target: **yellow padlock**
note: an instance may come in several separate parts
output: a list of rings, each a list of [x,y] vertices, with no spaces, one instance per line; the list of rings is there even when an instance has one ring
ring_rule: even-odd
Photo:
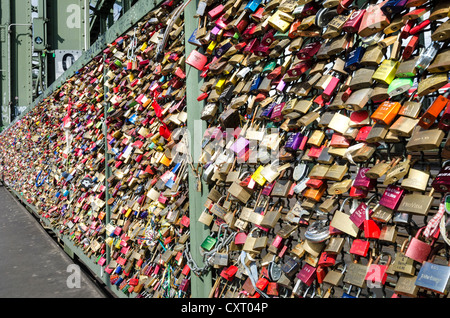
[[[160,163],[168,167],[171,163],[173,161],[164,154],[160,160]]]
[[[281,15],[283,12],[279,10],[277,10],[268,20],[269,25],[271,26],[278,31],[282,33],[286,33],[289,29],[291,23],[283,19],[282,19]]]
[[[380,83],[387,84],[389,85],[394,79],[398,68],[400,64],[398,61],[393,60],[389,59],[385,59],[377,69],[374,74],[373,73],[372,79]]]
[[[129,217],[130,213],[131,215],[132,210],[133,209],[129,208],[124,215],[126,218]]]
[[[211,55],[213,51],[217,44],[217,42],[215,41],[211,41],[208,46],[206,50],[206,53],[210,55],[210,53]]]
[[[264,167],[261,164],[253,174],[251,177],[251,178],[261,186],[263,186],[267,180],[261,175],[261,172]]]

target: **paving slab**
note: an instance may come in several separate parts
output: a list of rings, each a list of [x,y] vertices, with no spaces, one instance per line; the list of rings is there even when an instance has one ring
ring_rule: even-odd
[[[1,275],[0,284],[0,298],[104,298],[109,297],[82,269],[77,263],[66,254],[61,246],[50,236],[33,215],[19,203],[5,187],[0,186],[0,271]]]

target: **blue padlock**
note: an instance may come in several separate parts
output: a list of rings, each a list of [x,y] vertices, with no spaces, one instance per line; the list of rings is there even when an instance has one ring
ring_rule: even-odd
[[[256,10],[259,6],[261,4],[261,0],[252,0],[250,1],[249,1],[244,9],[245,10],[252,12],[252,13],[256,11]]]
[[[347,58],[344,66],[344,70],[349,73],[356,70],[360,68],[360,62],[365,52],[365,48],[360,46],[354,50],[350,52]]]
[[[257,90],[262,80],[262,77],[260,76],[256,76],[253,81],[249,91]]]
[[[389,15],[394,14],[401,12],[404,8],[405,4],[409,1],[407,0],[388,0],[381,8],[382,12],[387,16],[391,16]]]
[[[273,110],[276,105],[276,103],[274,102],[272,103],[263,110],[260,116],[263,118],[268,119],[271,117],[271,114]]]

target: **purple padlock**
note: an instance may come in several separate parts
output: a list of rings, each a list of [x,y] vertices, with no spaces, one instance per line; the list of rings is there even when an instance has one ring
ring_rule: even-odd
[[[302,141],[305,136],[304,136],[299,132],[295,133],[290,134],[284,146],[284,148],[288,151],[294,152],[297,151]]]
[[[285,80],[280,80],[280,81],[276,87],[276,91],[279,93],[282,93],[283,91],[286,87],[286,82],[283,81]]]
[[[240,137],[231,145],[230,150],[234,151],[238,156],[242,156],[246,151],[248,149],[249,141],[246,139],[242,137]]]
[[[280,122],[283,118],[282,111],[285,105],[285,102],[283,102],[279,104],[276,104],[272,111],[271,115],[270,120],[274,122]]]

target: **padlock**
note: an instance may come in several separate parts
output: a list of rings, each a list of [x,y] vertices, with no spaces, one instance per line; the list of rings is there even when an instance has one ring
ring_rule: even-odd
[[[441,192],[439,193],[445,192],[449,192],[450,186],[450,173],[449,175],[450,169],[450,165],[448,165],[448,161],[445,161],[442,165],[442,167],[436,176],[431,185],[434,189],[437,192]]]
[[[424,129],[428,129],[431,125],[433,125],[444,108],[449,102],[449,100],[445,97],[441,95],[439,95],[434,101],[433,103],[425,112],[420,118],[418,124],[420,126]]]
[[[342,28],[343,31],[349,33],[354,33],[358,32],[359,29],[364,16],[366,12],[366,10],[362,7],[358,10],[353,11]]]
[[[450,60],[449,62],[450,54],[450,50],[446,50],[438,53],[431,64],[428,66],[427,71],[431,73],[436,73],[449,71],[450,69]]]
[[[384,224],[385,225],[382,225],[380,236],[378,240],[392,243],[396,243],[397,235],[398,233],[396,225],[388,225]]]
[[[333,269],[328,271],[326,275],[323,280],[323,282],[329,284],[333,286],[340,286],[342,282],[346,268],[346,264],[344,264],[340,263],[333,267]]]
[[[383,255],[378,255],[376,259],[369,267],[367,271],[366,276],[367,285],[370,287],[380,287],[386,283],[387,277],[388,275],[387,270],[391,262],[391,255],[387,254],[388,258],[388,259],[385,264],[380,264],[381,259],[385,255],[381,254]]]
[[[408,177],[404,178],[401,184],[401,187],[409,191],[425,191],[427,187],[429,178],[430,177],[429,172],[411,168],[412,169],[409,169]]]
[[[431,240],[433,241],[429,243],[423,241],[419,239],[419,237],[425,228],[421,227],[417,232],[415,236],[410,240],[404,255],[420,263],[426,261],[429,255],[430,254],[435,241],[435,239]]]
[[[367,286],[366,281],[365,279],[368,268],[373,261],[374,260],[371,256],[367,264],[365,265],[361,263],[353,262],[349,262],[347,265],[347,270],[344,276],[343,282],[347,284],[353,285],[362,288],[366,288]]]
[[[350,285],[346,290],[344,285],[343,289],[344,291],[341,297],[342,298],[359,298],[360,295],[362,290],[363,289],[359,288],[358,289],[355,295],[356,296],[351,295],[351,292],[353,288],[353,285]]]
[[[444,137],[444,133],[442,130],[435,128],[425,130],[418,125],[413,131],[411,137],[406,145],[406,149],[409,151],[421,151],[433,149],[437,149],[441,143]]]
[[[396,285],[394,291],[396,294],[404,296],[413,298],[417,297],[417,294],[419,290],[419,288],[415,283],[417,276],[400,276],[396,283]]]
[[[354,71],[360,68],[360,64],[366,50],[363,46],[359,46],[358,47],[350,52],[345,62],[344,70],[349,73],[349,72]]]
[[[413,80],[410,78],[395,78],[389,85],[388,89],[388,93],[390,98],[400,95],[408,91],[413,85]]]
[[[311,286],[316,277],[316,268],[306,263],[296,276],[299,280],[303,282],[306,286]]]
[[[440,120],[438,124],[438,128],[445,132],[448,132],[450,129],[450,100],[445,107],[445,109]]]
[[[404,198],[399,206],[397,210],[400,212],[410,213],[416,215],[422,215],[426,216],[431,208],[432,203],[434,199],[433,197],[434,189],[432,189],[428,195],[424,195],[416,193],[406,194]]]
[[[358,31],[358,35],[362,37],[367,37],[377,33],[381,31],[389,25],[390,21],[389,17],[385,15],[381,8],[381,7],[384,2],[380,3],[382,4],[370,5],[368,6],[360,24]]]
[[[402,244],[399,252],[397,252],[391,266],[393,271],[396,272],[403,273],[409,275],[415,275],[416,270],[414,266],[414,260],[406,256],[405,257],[404,251],[408,242],[408,239],[405,239]]]
[[[390,209],[395,210],[397,209],[402,199],[404,194],[404,190],[400,187],[391,184],[389,185],[388,185],[381,198],[379,202],[379,204],[385,207]]]
[[[421,70],[423,70],[427,69],[430,64],[434,59],[438,51],[440,50],[441,46],[438,42],[433,42],[420,54],[419,58],[416,62],[415,67]]]
[[[330,223],[330,226],[339,230],[353,237],[357,236],[359,232],[359,228],[350,220],[350,215],[345,213],[344,212],[344,207],[349,198],[346,198],[341,205],[339,210],[335,211],[334,214],[333,218]]]
[[[450,27],[450,21],[448,20],[447,20],[438,27],[431,35],[432,42],[433,41],[446,41],[450,36],[450,31],[449,33]]]
[[[443,247],[439,247],[435,248],[430,252],[431,256],[427,261],[423,263],[420,269],[416,280],[415,285],[422,289],[429,290],[438,294],[446,295],[448,291],[450,280],[450,268],[447,263],[447,265],[442,265],[435,263],[436,252]]]
[[[380,83],[387,84],[389,85],[394,79],[398,68],[400,64],[399,62],[391,59],[385,59],[377,69],[371,78]]]
[[[401,61],[395,75],[395,77],[400,78],[411,77],[415,77],[417,74],[416,64],[419,58],[419,56],[413,56],[413,57],[407,60],[405,60]]]
[[[411,159],[411,155],[408,155],[403,162],[396,161],[386,173],[386,176],[384,181],[383,182],[384,185],[390,185],[398,181],[404,177],[408,172],[410,167]]]
[[[405,137],[410,137],[414,128],[417,124],[419,120],[420,119],[416,119],[404,116],[400,116],[389,128],[389,130],[393,133],[398,136]]]
[[[364,221],[366,220],[366,208],[368,207],[369,201],[367,204],[363,202],[362,201],[352,213],[350,216],[350,219],[358,228],[363,229],[364,225]],[[369,215],[373,214],[373,210],[369,209],[368,211]]]
[[[376,121],[385,125],[390,125],[391,123],[397,115],[400,110],[401,106],[401,104],[397,102],[393,102],[385,101],[376,109],[370,117],[372,119]]]

